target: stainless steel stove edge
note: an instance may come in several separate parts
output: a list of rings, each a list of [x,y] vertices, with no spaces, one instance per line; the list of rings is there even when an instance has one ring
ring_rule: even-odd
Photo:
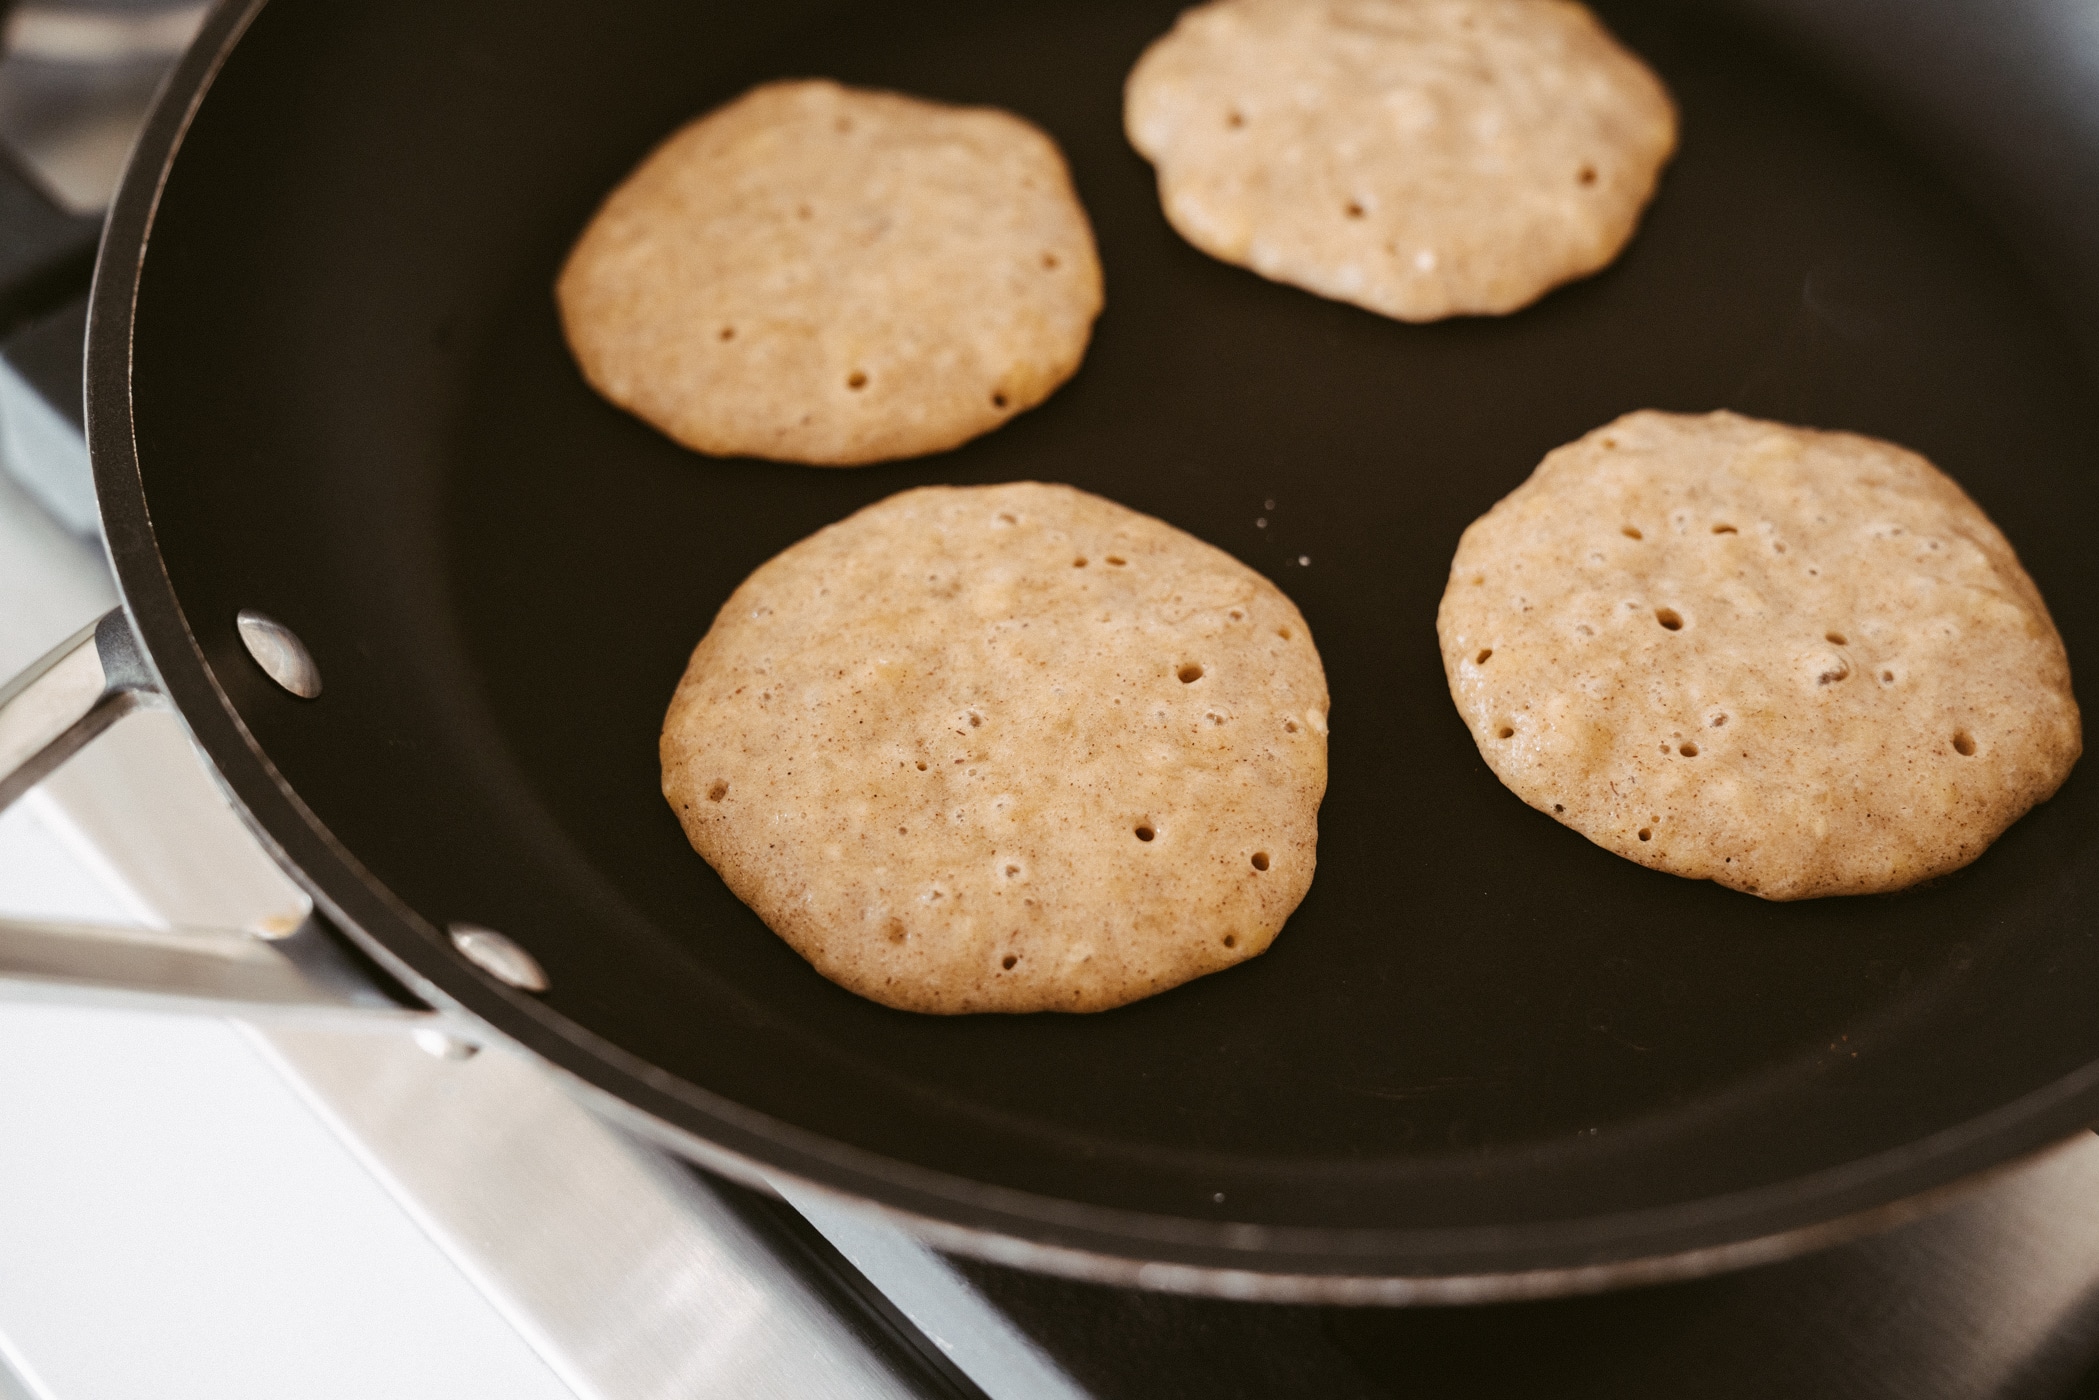
[[[582,1400],[649,1400],[718,1395],[900,1400],[920,1394],[700,1178],[597,1120],[551,1082],[538,1064],[498,1044],[465,1054],[433,1052],[406,1035],[372,1036],[292,1024],[250,1023],[245,1032],[324,1122]]]

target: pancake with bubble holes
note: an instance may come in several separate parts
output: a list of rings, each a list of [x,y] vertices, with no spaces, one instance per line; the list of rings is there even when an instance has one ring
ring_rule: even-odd
[[[1300,612],[1272,583],[1223,552],[1158,520],[1064,485],[1023,484],[915,489],[879,502],[783,551],[737,588],[696,650],[672,700],[661,737],[663,789],[694,847],[768,925],[833,982],[892,1007],[921,1012],[1102,1011],[1263,953],[1311,885],[1326,772],[1327,691],[1321,662]]]
[[[1696,417],[1643,410],[1550,453],[1527,481],[1463,533],[1439,613],[1438,632],[1452,696],[1489,766],[1515,794],[1613,852],[1654,868],[1779,900],[1895,890],[1967,865],[2025,812],[2057,791],[2081,752],[2081,727],[2064,648],[2038,591],[2001,533],[1955,483],[1918,454],[1875,438],[1779,425],[1722,412]]]
[[[1125,128],[1131,143],[1156,166],[1162,204],[1173,227],[1199,249],[1270,278],[1405,321],[1513,312],[1555,287],[1609,265],[1629,241],[1677,139],[1675,109],[1663,84],[1583,7],[1568,0],[1221,0],[1190,10],[1144,54],[1126,81]]]
[[[847,467],[945,450],[993,429],[1046,398],[1077,370],[1103,302],[1102,274],[1090,227],[1057,146],[1035,126],[1003,110],[951,106],[819,80],[765,84],[683,128],[662,144],[606,199],[571,252],[555,288],[565,336],[586,380],[607,398],[699,452]]]

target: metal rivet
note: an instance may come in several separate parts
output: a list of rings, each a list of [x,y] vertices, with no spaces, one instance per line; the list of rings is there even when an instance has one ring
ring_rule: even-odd
[[[258,610],[242,609],[236,617],[239,634],[248,652],[266,674],[288,692],[302,699],[314,699],[322,693],[322,681],[317,666],[303,642],[285,625]]]
[[[424,1028],[414,1032],[413,1041],[420,1048],[434,1057],[450,1061],[465,1061],[479,1053],[480,1047],[473,1042],[434,1028]]]
[[[465,923],[453,923],[450,927],[450,936],[456,948],[472,962],[499,980],[519,989],[543,993],[551,986],[547,974],[535,958],[507,936],[481,926]]]

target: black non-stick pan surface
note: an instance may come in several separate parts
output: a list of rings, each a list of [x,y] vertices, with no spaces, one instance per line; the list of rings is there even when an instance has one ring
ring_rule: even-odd
[[[461,1005],[721,1166],[762,1166],[895,1206],[1049,1266],[1113,1273],[1129,1260],[1288,1275],[1423,1279],[1425,1297],[1569,1287],[1729,1261],[2042,1147],[2099,1114],[2099,784],[2087,767],[1966,871],[1902,895],[1777,904],[1636,868],[1517,801],[1488,772],[1447,696],[1432,623],[1456,537],[1553,447],[1636,407],[1736,411],[1903,441],[1957,477],[2012,539],[2052,605],[2076,669],[2099,665],[2099,404],[2079,340],[2099,278],[2099,150],[2052,71],[1982,44],[2052,12],[2001,3],[1723,8],[1605,0],[1604,17],[1663,74],[1683,108],[1683,145],[1637,238],[1617,265],[1514,316],[1408,327],[1211,262],[1175,237],[1118,122],[1122,77],[1175,3],[698,4],[685,0],[276,0],[217,14],[158,111],[105,242],[91,343],[91,426],[107,527],[129,607],[168,688],[253,818],[354,938],[419,994]],[[1310,619],[1333,689],[1331,764],[1315,885],[1267,956],[1105,1015],[935,1018],[884,1010],[818,978],[691,852],[658,789],[657,727],[689,651],[748,571],[821,525],[907,486],[1032,478],[1075,483],[1195,532],[1275,579]],[[550,286],[599,198],[665,133],[758,80],[812,74],[1019,111],[1061,142],[1100,239],[1109,300],[1082,371],[1044,406],[952,454],[856,471],[697,457],[594,396],[563,350]],[[233,620],[246,607],[287,622],[316,655],[327,690],[311,703],[279,691],[243,653]],[[548,969],[543,997],[504,988],[456,955],[443,930],[461,920],[507,932]],[[1254,1287],[1155,1268],[1144,1282]]]

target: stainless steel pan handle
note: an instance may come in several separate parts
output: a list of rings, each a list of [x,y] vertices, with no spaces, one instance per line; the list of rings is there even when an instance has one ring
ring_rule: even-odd
[[[157,690],[121,607],[68,639],[0,691],[0,812],[7,808],[98,735],[141,705],[166,703]]]
[[[222,929],[140,929],[0,918],[0,998],[99,1002],[225,1014],[339,1018],[346,1014],[375,1027],[436,1023],[435,1013],[404,1005],[384,992],[314,919],[280,938]],[[0,691],[0,812],[4,810],[126,715],[147,706],[166,706],[122,608],[113,610],[56,648]]]

